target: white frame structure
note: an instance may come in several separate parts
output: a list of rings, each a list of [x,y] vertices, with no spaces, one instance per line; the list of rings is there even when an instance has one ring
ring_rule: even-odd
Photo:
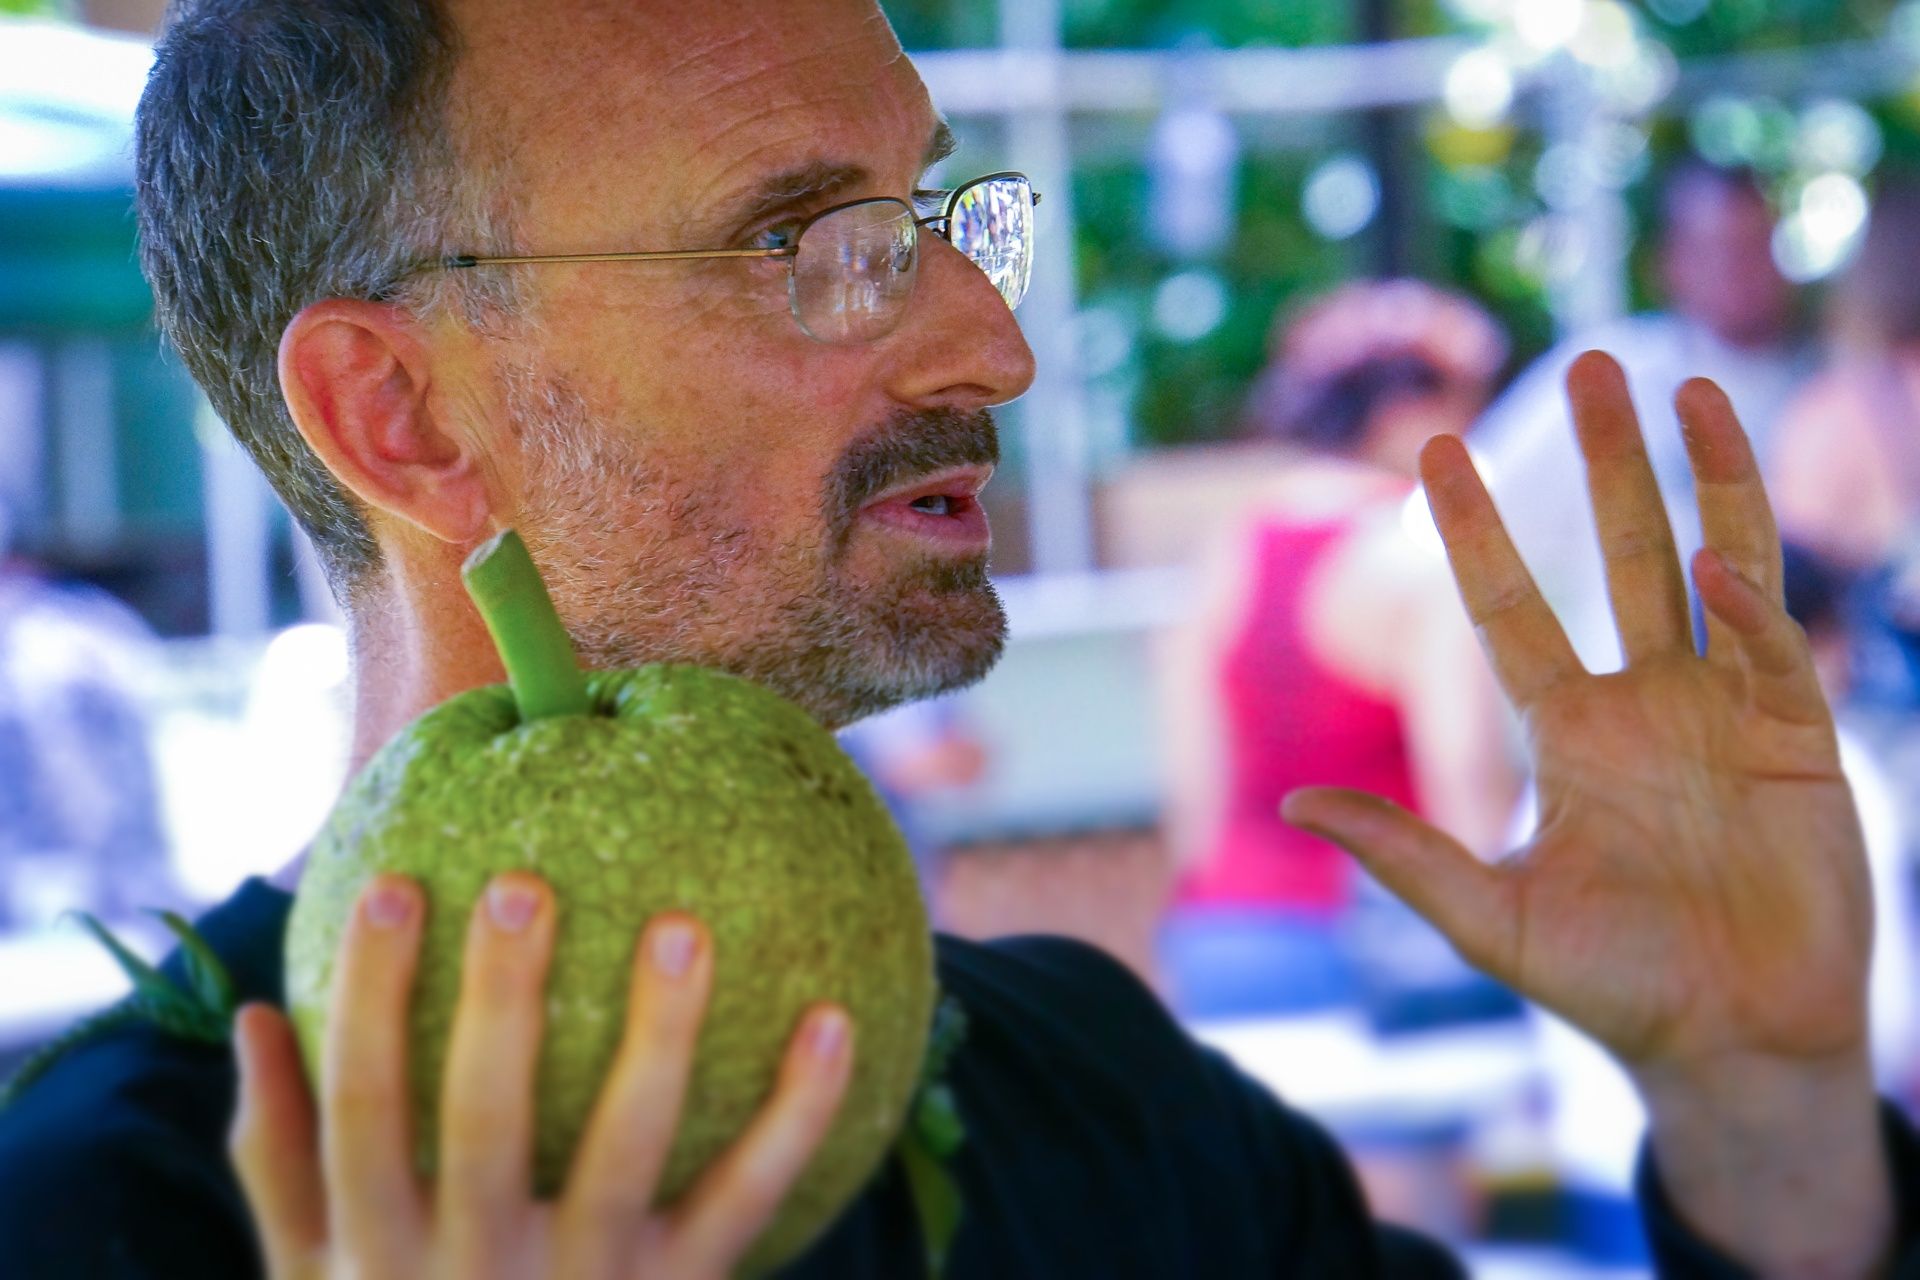
[[[1296,118],[1438,104],[1455,61],[1485,43],[1474,37],[1414,39],[1366,45],[1202,51],[1063,50],[1061,0],[1000,0],[1000,48],[923,52],[914,58],[937,103],[951,118],[991,120],[1003,130],[1008,152],[1047,195],[1044,230],[1053,245],[1071,244],[1073,224],[1071,118],[1092,115],[1153,117],[1179,100],[1179,85],[1205,84],[1210,104],[1231,117]],[[1038,378],[1022,404],[1033,572],[1029,596],[1050,583],[1082,579],[1096,568],[1092,499],[1095,479],[1084,390],[1073,342],[1077,308],[1069,253],[1046,253],[1041,258],[1021,317],[1039,360]],[[30,99],[83,112],[101,128],[125,128],[121,158],[131,150],[131,107],[150,61],[126,38],[0,20],[10,39],[0,51],[0,109]],[[1685,63],[1657,114],[1720,93],[1864,97],[1905,89],[1920,75],[1920,51],[1889,38],[1699,60]],[[206,522],[216,634],[253,634],[267,625],[271,497],[257,473],[232,456],[204,457]],[[1560,213],[1579,222],[1592,251],[1580,273],[1556,288],[1551,302],[1563,329],[1607,318],[1624,306],[1627,221],[1620,195],[1598,191],[1586,204]],[[1576,65],[1564,57],[1543,61],[1519,83],[1524,108],[1554,140],[1584,145],[1601,105],[1580,84]],[[59,517],[78,535],[107,536],[115,525],[113,477],[66,477]],[[88,422],[62,410],[60,438],[112,441],[111,407],[96,396],[82,404]],[[72,62],[77,45],[102,51],[86,64],[111,69],[96,77],[49,78],[31,35]],[[56,358],[60,371],[78,375],[88,356],[83,342]],[[203,449],[219,449],[221,432],[202,429]],[[1091,601],[1082,581],[1069,596]]]
[[[1047,233],[1053,244],[1072,243],[1070,116],[1107,114],[1151,117],[1176,102],[1175,83],[1207,83],[1213,106],[1232,117],[1303,117],[1442,103],[1447,75],[1459,57],[1485,44],[1475,37],[1420,38],[1366,45],[1204,51],[1063,50],[1059,0],[1002,0],[1002,48],[925,52],[913,57],[938,106],[953,119],[993,119],[1005,129],[1010,151],[1047,197]],[[1076,366],[1072,264],[1066,254],[1043,253],[1021,318],[1038,357],[1038,379],[1023,403],[1034,576],[1090,574],[1095,567],[1091,498],[1094,484],[1081,379]],[[1649,114],[1661,114],[1719,93],[1867,97],[1907,88],[1920,74],[1920,52],[1889,39],[1717,57],[1683,63],[1673,88]],[[1622,196],[1598,191],[1585,204],[1562,213],[1578,221],[1591,248],[1579,273],[1552,292],[1557,325],[1565,331],[1613,318],[1625,307],[1628,221]],[[1588,146],[1597,132],[1588,127],[1603,108],[1579,81],[1579,66],[1564,58],[1544,61],[1517,88],[1540,107],[1538,123],[1557,140]]]

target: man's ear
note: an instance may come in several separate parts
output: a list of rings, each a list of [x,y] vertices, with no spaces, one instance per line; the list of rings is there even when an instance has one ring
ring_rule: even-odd
[[[297,313],[283,334],[278,353],[278,378],[295,424],[307,444],[341,483],[369,506],[401,519],[445,542],[465,545],[486,536],[491,503],[475,439],[435,413],[450,397],[435,393],[432,365],[416,322],[406,313],[382,303],[329,298]]]

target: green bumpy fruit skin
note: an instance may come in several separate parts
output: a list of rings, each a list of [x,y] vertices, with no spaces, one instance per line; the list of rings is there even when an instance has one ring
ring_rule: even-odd
[[[820,1000],[843,1004],[856,1025],[854,1071],[836,1124],[742,1269],[755,1275],[791,1259],[832,1222],[875,1172],[900,1130],[922,1065],[936,992],[930,929],[909,852],[883,804],[831,735],[794,704],[750,682],[699,667],[660,665],[589,676],[594,714],[521,723],[506,685],[468,691],[429,711],[378,753],[335,808],[306,865],[287,933],[286,995],[310,1079],[318,1081],[327,1005],[338,945],[360,890],[379,871],[401,872],[423,885],[428,905],[411,1013],[410,1072],[418,1168],[431,1177],[437,1151],[437,1109],[469,917],[489,878],[508,869],[532,870],[555,888],[558,918],[537,1084],[536,1195],[555,1195],[622,1034],[634,948],[645,922],[664,910],[686,911],[703,921],[713,937],[715,976],[679,1130],[656,1199],[671,1203],[734,1140],[765,1101],[804,1009]]]

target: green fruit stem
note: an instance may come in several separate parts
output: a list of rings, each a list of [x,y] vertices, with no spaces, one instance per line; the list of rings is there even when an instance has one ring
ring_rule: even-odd
[[[473,550],[462,567],[463,579],[495,643],[523,722],[554,716],[583,715],[591,710],[584,677],[570,641],[537,569],[518,534],[508,528]]]

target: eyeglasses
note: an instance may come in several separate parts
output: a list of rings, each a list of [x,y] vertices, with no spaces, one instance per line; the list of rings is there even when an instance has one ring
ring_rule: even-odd
[[[976,179],[949,193],[941,215],[920,218],[906,201],[888,197],[857,200],[826,209],[799,223],[790,243],[775,248],[501,256],[455,255],[427,265],[444,269],[466,269],[489,265],[694,260],[728,258],[788,260],[790,310],[801,329],[820,343],[847,345],[876,341],[896,328],[904,316],[917,279],[919,228],[929,227],[983,270],[1010,309],[1019,307],[1031,279],[1034,210],[1041,200],[1024,174],[1006,171]]]

